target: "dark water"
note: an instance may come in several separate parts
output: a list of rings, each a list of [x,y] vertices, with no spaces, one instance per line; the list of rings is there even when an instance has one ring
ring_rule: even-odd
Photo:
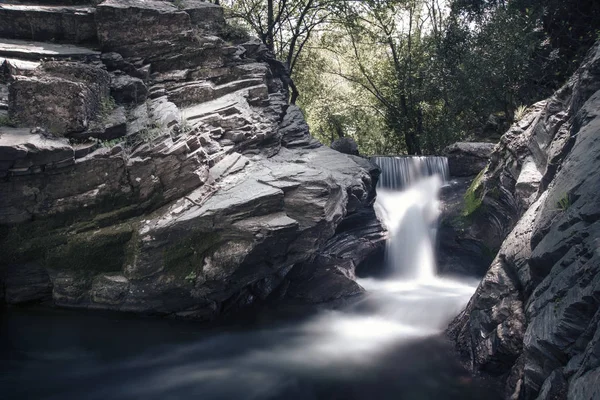
[[[386,260],[389,276],[383,280],[362,278],[359,282],[369,293],[341,310],[320,310],[299,314],[280,309],[275,313],[247,314],[242,322],[213,325],[158,319],[135,318],[119,314],[31,309],[4,309],[0,318],[0,399],[82,399],[97,400],[132,399],[168,399],[345,400],[393,399],[398,400],[442,400],[499,399],[492,387],[471,378],[458,362],[450,346],[442,337],[443,328],[466,306],[478,283],[435,277],[435,260],[432,243],[440,178],[432,177],[402,193],[379,193],[378,203],[390,235]]]
[[[373,399],[494,399],[490,388],[470,378],[455,359],[449,345],[438,336],[377,342],[376,351],[367,348],[355,351],[362,344],[333,337],[330,344],[317,326],[331,322],[336,325],[336,311],[292,322],[279,321],[208,327],[204,324],[160,319],[135,318],[123,315],[35,309],[4,309],[2,313],[0,327],[0,398],[9,399]],[[353,339],[357,341],[375,339],[358,335]]]

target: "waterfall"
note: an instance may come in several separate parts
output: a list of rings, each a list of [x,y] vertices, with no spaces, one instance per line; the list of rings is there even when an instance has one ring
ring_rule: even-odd
[[[370,159],[381,168],[382,172],[378,184],[378,188],[392,189],[402,189],[420,180],[424,177],[435,175],[439,175],[443,181],[449,180],[449,172],[448,161],[446,157],[432,156],[415,156],[387,157],[375,156]]]
[[[378,186],[377,209],[379,215],[389,232],[385,258],[387,270],[404,279],[426,281],[434,278],[436,270],[434,246],[439,214],[438,193],[444,180],[448,179],[448,165],[446,157],[374,157],[373,160],[383,169]]]

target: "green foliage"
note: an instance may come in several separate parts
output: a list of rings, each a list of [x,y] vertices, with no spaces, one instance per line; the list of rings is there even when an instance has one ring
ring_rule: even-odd
[[[519,105],[521,106],[518,106],[514,113],[514,121],[517,122],[521,121],[525,116],[527,112],[527,106],[523,105]]]
[[[107,148],[111,148],[124,141],[124,139],[122,138],[117,138],[115,139],[103,141],[99,141],[100,146]]]
[[[197,278],[197,274],[195,271],[191,271],[184,279],[189,283],[194,283]]]
[[[569,193],[565,193],[564,196],[561,197],[557,203],[559,210],[564,211],[568,210],[570,207],[572,202],[571,201],[571,197]]]
[[[174,0],[173,2],[174,6],[178,8],[179,10],[183,10],[185,8],[185,4],[183,0]]]
[[[220,36],[225,40],[234,43],[243,43],[249,41],[251,37],[250,33],[247,27],[240,23],[234,20],[232,20],[227,22],[223,29],[220,33]]]
[[[116,106],[116,103],[114,99],[110,96],[101,99],[100,104],[98,115],[100,121],[105,122],[108,118]]]
[[[481,190],[481,185],[483,177],[488,169],[486,168],[480,172],[474,180],[471,185],[465,193],[464,198],[463,217],[469,217],[473,215],[481,206],[483,202],[483,194]]]
[[[304,110],[313,134],[326,144],[341,136],[352,136],[363,154],[438,154],[447,145],[458,140],[497,138],[511,122],[524,117],[524,107],[550,95],[576,68],[600,29],[600,2],[592,0],[447,0],[390,0],[336,1],[289,0],[284,2],[261,0],[224,0],[231,18],[240,21],[254,31],[280,59],[290,64],[293,78],[300,93],[299,104]]]
[[[14,121],[7,115],[0,115],[0,126],[15,127],[17,126],[16,121]]]

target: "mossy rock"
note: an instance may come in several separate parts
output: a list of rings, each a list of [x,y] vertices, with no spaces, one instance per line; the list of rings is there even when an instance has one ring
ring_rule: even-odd
[[[202,267],[204,260],[208,253],[224,240],[218,232],[207,232],[195,231],[186,238],[176,242],[176,244],[164,250],[163,255],[165,272],[171,274],[180,279],[184,279],[192,274],[198,274]]]
[[[470,217],[474,215],[480,208],[483,203],[483,184],[482,186],[483,177],[488,169],[486,168],[480,172],[474,180],[471,185],[466,192],[464,196],[464,205],[462,215],[464,217]]]
[[[96,231],[70,236],[65,244],[49,249],[46,255],[45,262],[46,267],[55,270],[83,270],[97,272],[109,272],[121,270],[126,257],[126,250],[128,243],[133,235],[133,226],[130,224],[123,224],[119,226],[106,228]]]

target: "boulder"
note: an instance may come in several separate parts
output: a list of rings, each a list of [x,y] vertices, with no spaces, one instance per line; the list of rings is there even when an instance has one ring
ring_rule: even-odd
[[[0,248],[0,280],[7,289],[1,298],[13,303],[51,299],[56,306],[161,314],[184,318],[209,319],[261,302],[288,300],[310,302],[341,300],[364,292],[354,279],[354,270],[374,252],[381,252],[385,234],[372,209],[379,169],[365,159],[339,153],[313,139],[299,107],[288,105],[280,80],[286,78],[258,55],[253,57],[214,34],[222,31],[223,9],[202,1],[106,0],[96,8],[97,33],[105,54],[81,55],[72,62],[45,62],[25,75],[16,75],[10,87],[9,112],[23,128],[0,128]],[[38,60],[56,47],[34,51],[25,45],[30,59]],[[66,134],[74,144],[57,137]]]
[[[343,137],[338,139],[337,139],[331,144],[331,148],[342,153],[352,155],[358,156],[359,154],[358,146],[354,139],[350,137]]]
[[[146,100],[148,92],[147,88],[143,81],[139,78],[133,77],[126,75],[117,75],[111,80],[110,91],[112,97],[118,104],[138,104],[142,103]]]
[[[32,76],[15,76],[9,87],[9,116],[19,127],[28,127],[39,126],[44,128],[55,136],[64,136],[74,132],[81,132],[87,129],[91,121],[96,119],[101,109],[102,103],[108,96],[108,87],[110,79],[106,71],[91,65],[69,62],[50,62],[45,64]]]
[[[474,176],[481,172],[486,166],[494,149],[495,145],[491,143],[463,142],[457,142],[444,149],[443,153],[448,159],[450,175],[454,177],[459,177]]]

